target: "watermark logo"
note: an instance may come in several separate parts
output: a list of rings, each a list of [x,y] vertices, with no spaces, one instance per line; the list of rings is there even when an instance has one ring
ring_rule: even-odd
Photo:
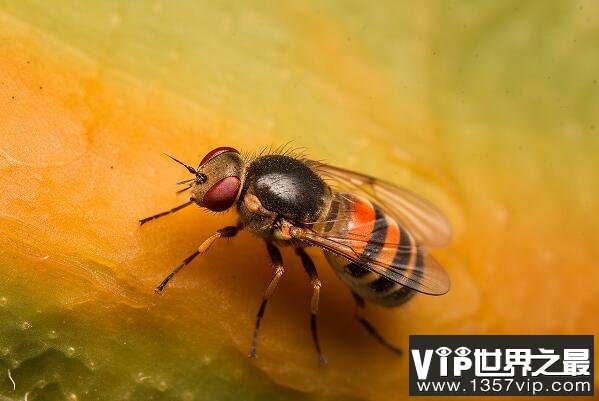
[[[513,336],[410,336],[409,362],[410,366],[410,395],[577,395],[586,396],[594,394],[593,382],[593,336]]]

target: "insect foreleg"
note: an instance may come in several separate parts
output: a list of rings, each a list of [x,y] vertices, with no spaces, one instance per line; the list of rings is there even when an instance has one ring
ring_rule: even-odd
[[[318,310],[320,289],[322,284],[318,277],[318,275],[314,264],[312,260],[303,248],[296,248],[296,252],[300,257],[303,265],[310,278],[313,289],[313,292],[311,300],[311,330],[314,344],[318,353],[320,366],[326,364],[326,359],[321,350],[317,329],[317,320],[316,318]]]
[[[255,327],[252,340],[251,350],[249,356],[251,358],[255,358],[256,354],[257,342],[260,324],[264,314],[267,303],[273,294],[284,272],[283,260],[280,252],[278,248],[270,242],[267,241],[266,244],[268,253],[270,257],[272,265],[275,269],[275,274],[263,295],[263,298],[257,313]]]
[[[156,214],[139,220],[140,225],[142,225],[149,221],[156,219],[175,212],[184,208],[195,202],[191,201],[190,201],[183,204],[173,208],[167,211]]]
[[[205,240],[198,248],[195,252],[186,258],[183,262],[173,269],[166,278],[162,281],[158,287],[157,286],[154,292],[161,293],[170,280],[182,269],[187,265],[196,257],[201,254],[205,253],[216,240],[220,238],[229,238],[235,236],[242,228],[241,224],[236,226],[229,226],[222,228],[218,230],[212,235]]]
[[[377,341],[390,350],[399,355],[403,354],[402,353],[401,349],[392,344],[383,337],[380,334],[375,327],[364,318],[363,314],[365,307],[365,303],[364,299],[352,291],[352,294],[356,302],[357,309],[356,314],[356,318]]]

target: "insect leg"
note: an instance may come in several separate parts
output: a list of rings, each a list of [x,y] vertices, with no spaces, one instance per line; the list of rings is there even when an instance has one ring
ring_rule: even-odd
[[[206,252],[215,241],[220,238],[229,238],[235,236],[242,228],[241,224],[236,226],[228,226],[218,230],[201,244],[195,252],[186,258],[183,262],[173,269],[165,279],[161,282],[159,286],[155,288],[155,292],[161,293],[170,280],[182,269],[192,261],[196,257],[201,254]]]
[[[171,209],[167,211],[156,214],[139,220],[141,226],[147,222],[175,212],[184,208],[195,202],[191,201],[190,201],[185,203]]]
[[[366,320],[363,316],[363,312],[365,308],[365,303],[364,299],[352,291],[352,294],[356,303],[357,309],[356,314],[356,318],[366,329],[374,338],[384,346],[396,354],[401,355],[402,353],[401,349],[392,344],[380,335],[374,326]]]
[[[275,274],[264,293],[256,318],[255,327],[252,340],[251,350],[249,356],[251,358],[256,358],[256,354],[257,342],[260,324],[264,314],[267,303],[273,294],[284,272],[283,260],[279,249],[273,244],[267,241],[266,244],[267,250],[271,260],[272,265],[275,269]]]
[[[320,365],[324,365],[327,361],[321,350],[317,330],[317,322],[316,318],[318,310],[319,298],[321,284],[314,264],[312,260],[303,248],[296,248],[296,253],[300,256],[303,266],[310,278],[313,289],[313,292],[311,300],[311,330],[314,344],[318,353]]]

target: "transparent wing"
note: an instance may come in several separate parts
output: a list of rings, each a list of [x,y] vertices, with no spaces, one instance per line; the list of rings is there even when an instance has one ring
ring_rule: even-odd
[[[451,225],[446,216],[433,204],[411,191],[388,182],[366,175],[341,168],[317,162],[312,162],[316,171],[324,177],[332,179],[351,192],[358,192],[374,202],[412,234],[421,245],[435,247],[440,247],[448,244],[451,238]]]
[[[356,237],[348,238],[337,237],[333,234],[323,234],[304,228],[295,227],[290,230],[292,236],[324,249],[358,264],[369,270],[385,277],[396,283],[400,284],[422,293],[433,295],[443,295],[449,290],[450,282],[448,274],[436,260],[426,253],[426,249],[419,246],[400,246],[399,244],[381,243],[376,244],[380,249],[376,256],[369,256],[368,252],[361,252],[368,246],[373,246],[372,236],[369,240]],[[382,260],[391,260],[386,263]],[[416,260],[415,264],[410,260]]]

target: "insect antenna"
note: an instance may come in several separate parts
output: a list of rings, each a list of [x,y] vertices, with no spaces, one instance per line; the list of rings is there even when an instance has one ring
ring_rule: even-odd
[[[167,156],[176,162],[186,167],[189,172],[195,175],[197,175],[197,171],[192,167],[184,163],[177,159],[172,156],[165,153],[166,157]]]

